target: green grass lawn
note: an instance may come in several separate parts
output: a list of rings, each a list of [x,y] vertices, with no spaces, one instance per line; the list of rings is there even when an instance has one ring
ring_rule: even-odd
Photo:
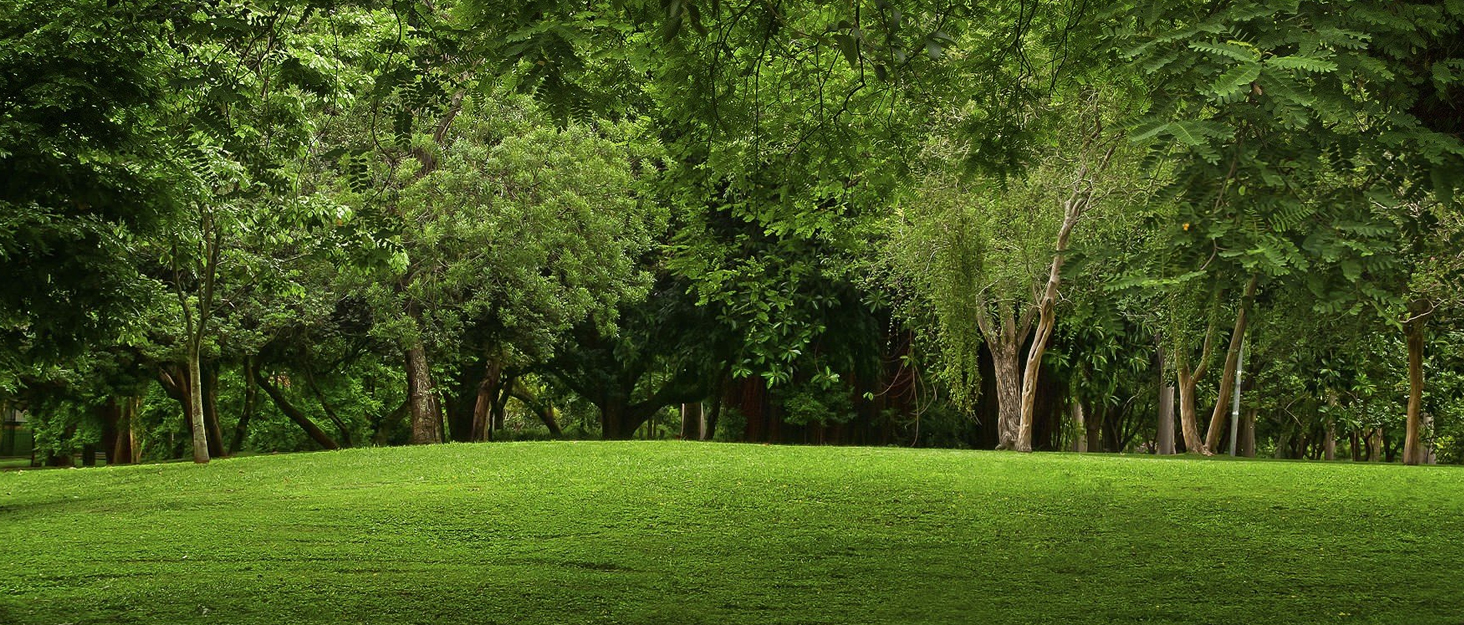
[[[1455,468],[1012,453],[647,442],[450,445],[239,458],[198,466],[182,464],[0,473],[0,623],[773,623],[1191,622],[1196,623],[1323,622],[1409,624],[1464,622],[1464,472]]]

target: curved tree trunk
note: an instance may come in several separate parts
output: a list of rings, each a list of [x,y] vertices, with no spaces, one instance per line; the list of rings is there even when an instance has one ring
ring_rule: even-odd
[[[1212,413],[1205,441],[1205,448],[1212,451],[1219,446],[1224,429],[1226,414],[1234,392],[1238,365],[1247,325],[1248,310],[1254,300],[1258,283],[1258,274],[1253,274],[1248,282],[1237,311],[1235,324],[1227,351],[1224,369],[1222,370],[1218,397]]]
[[[304,430],[308,436],[323,448],[331,450],[338,449],[339,445],[327,434],[322,430],[306,415],[291,403],[267,376],[256,375],[259,385],[282,412]]]

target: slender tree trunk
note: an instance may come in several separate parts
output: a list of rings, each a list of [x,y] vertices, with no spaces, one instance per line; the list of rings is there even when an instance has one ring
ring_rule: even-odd
[[[1086,410],[1086,406],[1079,406],[1084,413],[1085,439],[1086,452],[1097,452],[1110,451],[1104,449],[1102,434],[1102,423],[1101,414]]]
[[[1421,463],[1425,456],[1422,443],[1422,423],[1421,416],[1422,396],[1424,385],[1423,370],[1425,317],[1419,314],[1405,324],[1408,359],[1408,376],[1409,390],[1403,458],[1404,465],[1416,465]]]
[[[1328,419],[1326,426],[1325,440],[1323,442],[1323,459],[1330,461],[1335,460],[1336,452],[1336,428],[1334,420]]]
[[[497,391],[497,374],[495,365],[490,363],[484,377],[480,382],[474,407],[468,441],[486,441],[490,435],[491,426],[490,415],[495,400],[494,395]]]
[[[1084,410],[1082,402],[1074,398],[1070,403],[1070,407],[1074,428],[1074,441],[1073,450],[1077,452],[1085,452],[1089,451],[1088,441]]]
[[[1180,417],[1182,434],[1187,452],[1207,455],[1211,454],[1201,438],[1198,428],[1195,393],[1199,377],[1189,371],[1188,366],[1182,366],[1177,374],[1180,410]]]
[[[1380,426],[1371,430],[1368,439],[1368,445],[1369,449],[1368,456],[1369,461],[1374,462],[1382,462],[1385,458],[1385,437],[1383,429]]]
[[[333,409],[316,380],[313,373],[306,367],[302,367],[307,385],[320,405],[323,412],[336,428],[339,435],[338,441],[341,446],[348,448],[353,446],[350,428]]]
[[[1357,429],[1351,429],[1349,433],[1349,443],[1350,459],[1354,462],[1361,460],[1361,438]]]
[[[1156,342],[1159,346],[1155,351],[1155,367],[1158,373],[1158,396],[1156,401],[1157,411],[1156,438],[1156,453],[1160,455],[1172,455],[1176,453],[1175,442],[1174,401],[1175,390],[1166,374],[1164,352],[1161,339],[1156,338]]]
[[[208,463],[210,459],[208,443],[207,428],[205,422],[199,347],[197,338],[190,338],[187,357],[188,377],[188,395],[190,410],[190,421],[192,429],[193,456],[195,463]]]
[[[125,409],[128,433],[130,458],[133,463],[141,463],[144,457],[143,441],[145,440],[139,431],[142,425],[138,418],[141,408],[143,398],[140,396],[129,399]]]
[[[1248,310],[1254,300],[1258,282],[1258,274],[1253,274],[1247,284],[1236,314],[1236,319],[1228,348],[1224,367],[1221,374],[1219,393],[1210,421],[1205,442],[1205,448],[1212,451],[1219,447],[1232,394],[1235,390],[1236,374],[1247,325]]]
[[[1055,309],[1063,264],[1071,233],[1087,201],[1077,190],[1064,204],[1064,218],[1057,237],[1056,250],[1049,267],[1049,275],[1042,295],[1037,303],[1039,316],[1022,379],[1022,391],[1016,447],[1018,451],[1030,452],[1032,448],[1032,434],[1037,386],[1043,356],[1055,327]],[[1081,176],[1086,174],[1086,166]]]
[[[1255,457],[1255,428],[1256,408],[1251,408],[1243,411],[1240,426],[1238,449],[1238,455],[1242,457]]]
[[[250,357],[245,357],[242,368],[245,386],[244,390],[243,409],[235,428],[233,439],[230,448],[230,454],[236,454],[241,451],[248,432],[248,425],[256,408],[257,394],[256,374]]]
[[[516,382],[516,374],[509,374],[500,376],[497,391],[494,395],[489,416],[489,440],[494,440],[494,433],[505,428],[506,405],[510,395],[509,391]]]
[[[408,385],[409,409],[412,431],[411,444],[429,444],[442,442],[441,419],[441,410],[436,397],[427,356],[423,344],[419,341],[406,351],[406,364]]]
[[[207,440],[210,457],[223,457],[227,455],[224,445],[224,439],[218,414],[217,398],[218,378],[217,366],[214,362],[202,367],[202,384],[204,419],[207,429]]]

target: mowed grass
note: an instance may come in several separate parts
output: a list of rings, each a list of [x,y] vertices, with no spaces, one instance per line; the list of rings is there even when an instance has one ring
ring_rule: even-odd
[[[1464,471],[1453,468],[954,451],[647,442],[466,444],[224,459],[203,467],[184,464],[0,473],[0,623],[998,623],[1464,623]]]

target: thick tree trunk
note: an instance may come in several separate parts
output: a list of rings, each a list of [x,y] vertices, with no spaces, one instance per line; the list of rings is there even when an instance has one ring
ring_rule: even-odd
[[[1224,367],[1221,374],[1219,393],[1210,421],[1205,442],[1205,448],[1213,452],[1219,446],[1235,386],[1237,369],[1247,324],[1247,313],[1255,297],[1258,283],[1258,275],[1253,275],[1248,282],[1236,314],[1236,319],[1228,348]]]
[[[442,442],[441,411],[436,397],[427,356],[423,345],[420,341],[406,351],[406,365],[412,444],[430,444]]]
[[[1021,380],[1019,356],[1020,341],[1011,336],[991,345],[997,393],[999,442],[996,449],[1016,449],[1018,441],[1018,433],[1021,417]]]
[[[200,362],[199,347],[196,340],[190,340],[187,357],[188,377],[189,382],[187,385],[190,410],[189,416],[192,429],[193,456],[195,463],[208,463],[210,459],[209,452],[207,428],[204,415],[203,384],[199,383],[202,379]]]
[[[258,384],[266,393],[280,410],[306,432],[308,436],[323,448],[331,450],[338,449],[339,445],[327,434],[322,430],[305,414],[294,406],[275,385],[268,376],[257,376]]]
[[[1336,454],[1336,427],[1334,422],[1330,418],[1326,424],[1326,430],[1325,439],[1323,442],[1323,459],[1330,461],[1335,460]]]
[[[1423,369],[1425,316],[1417,315],[1405,324],[1408,362],[1408,377],[1409,389],[1403,457],[1404,465],[1417,465],[1424,461],[1425,455],[1422,442],[1423,430],[1421,417],[1422,395],[1424,386]]]
[[[1379,427],[1371,430],[1367,439],[1368,447],[1368,460],[1372,462],[1380,462],[1384,460],[1385,453],[1384,449],[1385,443],[1383,428]]]

